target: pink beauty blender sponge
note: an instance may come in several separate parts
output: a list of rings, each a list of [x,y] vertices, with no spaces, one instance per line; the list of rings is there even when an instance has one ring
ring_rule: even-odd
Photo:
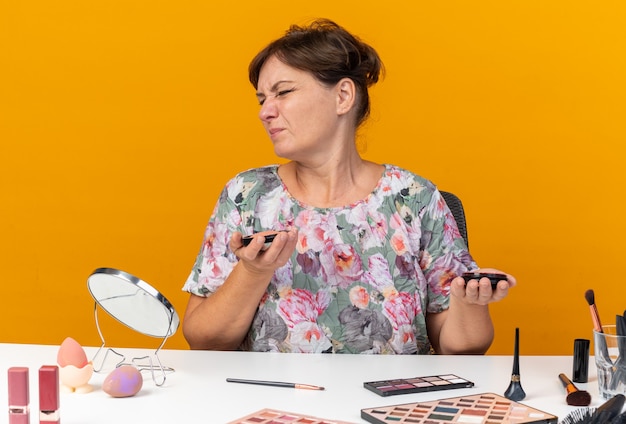
[[[59,376],[61,389],[65,392],[87,393],[94,389],[88,383],[93,373],[93,366],[91,362],[87,360],[87,357],[81,345],[71,337],[67,337],[60,346],[57,357],[57,362],[59,366]]]
[[[113,397],[130,397],[135,395],[141,390],[143,383],[143,378],[139,370],[135,367],[131,365],[122,365],[111,372],[105,379],[102,386],[103,391]]]

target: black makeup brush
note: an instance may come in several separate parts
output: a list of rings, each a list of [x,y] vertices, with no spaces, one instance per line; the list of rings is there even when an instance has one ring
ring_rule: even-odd
[[[626,424],[626,413],[619,415],[624,404],[625,398],[623,394],[618,394],[604,403],[604,404],[597,408],[581,408],[574,411],[565,417],[559,424]]]
[[[591,402],[591,396],[589,392],[583,390],[579,390],[569,378],[564,374],[559,374],[559,378],[563,385],[567,389],[567,394],[566,401],[568,405],[577,406],[588,406]]]
[[[626,412],[623,413],[616,417],[611,421],[611,424],[626,424]]]
[[[616,335],[618,336],[617,340],[618,356],[614,362],[614,372],[611,377],[609,385],[610,390],[615,391],[620,384],[626,383],[626,337],[621,337],[626,335],[626,311],[624,316],[620,315],[616,315]]]
[[[511,381],[507,389],[504,394],[505,397],[511,400],[515,401],[519,401],[524,399],[526,395],[521,385],[520,379],[519,364],[519,328],[515,328],[515,344],[514,349],[513,368],[512,372]]]
[[[596,409],[597,408],[580,408],[573,411],[560,421],[560,424],[589,424],[592,416]]]
[[[591,419],[590,424],[604,424],[611,423],[613,419],[618,417],[624,405],[626,399],[623,394],[618,394],[612,398],[607,401],[596,410],[593,415]]]

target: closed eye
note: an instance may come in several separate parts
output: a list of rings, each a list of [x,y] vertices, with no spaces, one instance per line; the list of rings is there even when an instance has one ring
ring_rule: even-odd
[[[274,97],[283,97],[292,92],[295,91],[295,88],[291,88],[293,89],[289,89],[281,90],[277,91]],[[259,105],[263,105],[266,99],[267,98],[263,95],[257,95],[257,99],[259,103]]]
[[[286,89],[288,90],[283,90],[279,91],[276,95],[276,97],[280,97],[290,93],[294,91],[294,89]]]

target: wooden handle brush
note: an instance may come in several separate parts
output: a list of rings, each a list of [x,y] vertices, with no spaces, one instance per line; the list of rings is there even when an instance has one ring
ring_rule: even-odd
[[[594,326],[594,330],[599,333],[602,333],[603,331],[597,307],[595,303],[595,295],[593,290],[590,289],[585,292],[585,298],[589,304],[592,320]]]
[[[589,305],[594,328],[594,332],[602,334],[603,332],[604,334],[601,322],[597,307],[595,303],[595,295],[593,290],[591,288],[585,292],[585,299]],[[602,351],[605,359],[606,357],[610,362],[608,350],[605,338],[598,338],[598,340],[593,340],[597,344],[597,348]]]
[[[568,405],[577,406],[588,406],[591,402],[591,396],[588,392],[583,390],[579,390],[569,378],[564,374],[559,374],[559,378],[563,385],[566,389],[567,393],[566,401]]]

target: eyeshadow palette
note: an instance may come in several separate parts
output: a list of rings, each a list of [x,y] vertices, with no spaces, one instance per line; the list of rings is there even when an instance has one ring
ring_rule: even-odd
[[[363,409],[361,411],[361,417],[369,423],[378,424],[403,424],[407,423],[436,424],[463,423],[476,424],[511,424],[536,423],[555,424],[559,421],[556,416],[510,400],[502,396],[491,393],[484,393],[475,395],[444,399],[432,401]]]
[[[355,424],[344,421],[331,420],[319,418],[311,416],[307,416],[295,413],[282,411],[271,409],[263,409],[252,414],[234,421],[227,423],[230,424]]]
[[[370,382],[365,382],[363,387],[381,396],[387,396],[403,394],[442,390],[473,387],[474,383],[470,381],[453,374],[447,374],[443,375],[427,376],[402,379],[387,380]]]

